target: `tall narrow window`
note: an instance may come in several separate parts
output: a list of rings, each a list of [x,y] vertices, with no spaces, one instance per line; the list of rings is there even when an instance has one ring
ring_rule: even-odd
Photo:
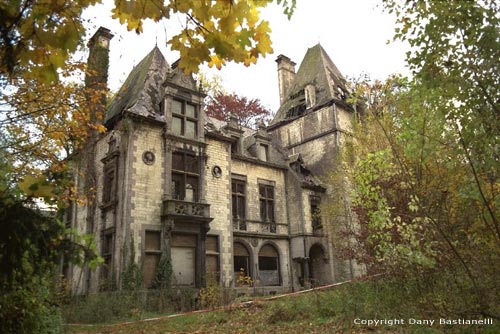
[[[268,244],[262,247],[259,253],[258,263],[259,269],[259,276],[263,285],[268,285],[272,286],[276,285],[280,285],[279,259],[279,255],[276,248]]]
[[[105,169],[104,173],[103,194],[102,200],[103,204],[111,203],[115,200],[116,190],[115,170],[112,165],[109,165],[109,167]]]
[[[199,166],[198,157],[190,153],[180,152],[172,152],[172,194],[175,200],[176,199],[193,202],[198,201],[199,195]]]
[[[171,102],[172,120],[172,132],[177,135],[182,136],[189,138],[196,138],[198,135],[197,127],[198,123],[198,114],[196,106],[185,101],[174,100]]]
[[[249,281],[248,278],[252,277],[250,261],[250,255],[248,250],[242,243],[236,242],[233,245],[233,253],[234,273],[234,277],[236,285],[245,285],[245,283]]]
[[[206,241],[206,271],[207,275],[208,283],[210,283],[209,279],[213,279],[218,283],[220,278],[219,259],[220,254],[219,251],[219,244],[217,236],[207,236]]]
[[[270,185],[259,184],[259,193],[260,213],[261,221],[269,223],[269,232],[276,233],[276,226],[274,214],[274,187]]]
[[[144,269],[143,277],[145,286],[148,288],[152,287],[161,255],[161,231],[145,231],[145,247],[144,251],[145,257],[143,271]]]
[[[322,223],[320,206],[320,198],[317,196],[311,196],[310,199],[310,205],[311,221],[313,232],[319,232],[322,228]]]
[[[233,228],[237,230],[247,230],[246,221],[246,198],[245,191],[246,185],[245,181],[241,180],[233,179],[232,182],[232,210],[233,224]]]

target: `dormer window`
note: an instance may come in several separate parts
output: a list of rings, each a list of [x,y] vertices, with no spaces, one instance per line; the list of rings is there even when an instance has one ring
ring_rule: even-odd
[[[261,143],[259,146],[259,151],[260,151],[258,156],[260,160],[265,161],[269,161],[269,146]]]
[[[197,138],[198,134],[197,128],[198,122],[198,112],[196,106],[185,101],[177,100],[172,100],[171,104],[172,118],[172,132],[176,135],[185,137],[190,138]]]

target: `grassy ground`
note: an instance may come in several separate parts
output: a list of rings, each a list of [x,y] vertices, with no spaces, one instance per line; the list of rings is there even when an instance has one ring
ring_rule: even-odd
[[[387,333],[436,334],[440,333],[481,334],[500,333],[500,324],[486,325],[438,325],[440,316],[431,304],[423,315],[422,307],[404,297],[408,295],[404,288],[378,281],[379,282],[360,282],[336,287],[330,290],[287,297],[272,301],[256,300],[253,304],[243,307],[229,307],[225,309],[210,312],[184,315],[172,318],[162,318],[150,321],[139,321],[124,323],[65,327],[67,333],[122,333],[133,334],[146,333],[150,334],[159,333],[230,333],[251,334],[288,333]],[[386,320],[387,324],[359,325],[354,322],[373,319]],[[410,319],[427,320],[436,320],[433,325],[408,324]],[[401,319],[406,324],[394,326],[388,324],[391,319]],[[459,318],[447,316],[448,319]]]

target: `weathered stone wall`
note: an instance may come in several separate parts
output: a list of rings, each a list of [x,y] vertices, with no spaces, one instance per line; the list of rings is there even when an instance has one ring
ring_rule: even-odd
[[[219,261],[219,265],[221,276],[221,282],[226,286],[230,286],[233,278],[233,263],[232,252],[233,244],[231,212],[231,170],[230,147],[229,143],[212,139],[207,139],[208,146],[206,151],[208,158],[205,170],[205,180],[206,200],[210,205],[210,214],[214,219],[210,224],[210,229],[207,235],[218,235],[220,256]],[[214,176],[212,172],[214,166],[219,166],[223,174],[219,177]]]
[[[131,174],[130,185],[131,189],[130,198],[130,234],[133,238],[136,249],[136,260],[140,266],[142,255],[143,245],[144,228],[150,228],[153,226],[160,228],[161,224],[162,195],[164,194],[164,170],[165,158],[162,135],[163,131],[162,127],[158,126],[154,126],[146,123],[135,123],[132,138],[131,167]],[[152,152],[156,158],[152,164],[146,164],[143,160],[143,155],[147,151]]]

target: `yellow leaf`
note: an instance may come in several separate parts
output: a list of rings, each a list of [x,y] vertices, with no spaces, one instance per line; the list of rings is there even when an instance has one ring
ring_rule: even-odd
[[[225,63],[224,59],[220,59],[217,55],[213,55],[209,58],[211,59],[208,65],[211,67],[216,66],[216,68],[220,70]]]

